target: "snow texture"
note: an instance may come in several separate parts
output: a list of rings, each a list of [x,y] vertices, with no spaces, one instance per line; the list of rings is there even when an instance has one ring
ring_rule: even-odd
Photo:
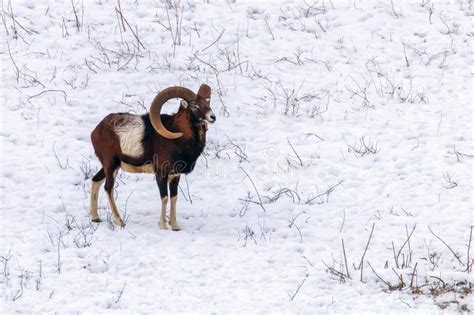
[[[133,1],[129,0],[53,1],[2,1],[1,53],[2,63],[1,112],[0,313],[107,312],[140,313],[336,313],[431,313],[474,309],[473,297],[452,289],[432,295],[427,288],[439,288],[441,278],[446,284],[466,287],[473,282],[472,267],[473,248],[468,252],[473,209],[473,22],[474,7],[470,1],[321,0],[317,1]],[[90,131],[110,112],[145,113],[157,91],[177,84],[196,90],[202,82],[212,86],[212,105],[218,121],[208,129],[208,144],[193,173],[181,180],[178,207],[179,232],[159,230],[157,225],[161,204],[153,175],[119,173],[116,189],[117,204],[128,225],[123,229],[111,225],[109,204],[102,188],[99,201],[103,224],[89,222],[90,178],[100,167],[90,141]],[[397,286],[401,274],[406,286],[401,290],[390,290],[384,281]],[[413,294],[408,286],[412,278],[416,286],[428,285]],[[177,111],[177,100],[166,106],[166,112]]]

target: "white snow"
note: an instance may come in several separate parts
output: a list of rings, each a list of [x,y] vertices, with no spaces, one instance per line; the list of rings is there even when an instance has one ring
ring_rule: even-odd
[[[179,313],[362,313],[420,313],[474,309],[473,298],[457,292],[412,294],[408,288],[390,291],[370,268],[391,285],[397,285],[397,272],[408,286],[416,264],[416,283],[436,285],[436,276],[451,285],[474,282],[472,273],[465,272],[474,255],[474,244],[468,257],[469,234],[473,224],[473,50],[472,3],[465,1],[320,0],[316,1],[119,1],[98,0],[92,1],[3,1],[2,5],[1,50],[2,64],[1,110],[0,313],[68,313],[72,312]],[[100,197],[101,224],[89,223],[90,176],[100,168],[88,136],[99,121],[110,112],[145,113],[158,90],[178,84],[197,90],[202,82],[213,88],[211,102],[218,121],[209,128],[207,146],[193,173],[181,180],[178,207],[179,232],[158,230],[160,199],[154,176],[120,173],[116,188],[117,203],[128,224],[124,229],[111,226],[109,205],[102,189]],[[329,273],[327,265],[345,273],[343,238],[350,278],[343,282]],[[358,268],[374,222],[375,228],[363,261],[363,275]],[[175,112],[178,102],[171,102],[165,110]],[[397,267],[392,249],[400,253]],[[405,240],[416,224],[408,245]]]

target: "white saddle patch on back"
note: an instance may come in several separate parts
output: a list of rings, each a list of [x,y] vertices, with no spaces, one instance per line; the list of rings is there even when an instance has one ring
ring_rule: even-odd
[[[144,154],[143,149],[142,140],[144,136],[145,129],[145,125],[141,117],[136,115],[127,115],[125,119],[122,120],[120,124],[115,126],[115,131],[118,136],[120,140],[120,146],[123,154],[133,157],[140,157]]]

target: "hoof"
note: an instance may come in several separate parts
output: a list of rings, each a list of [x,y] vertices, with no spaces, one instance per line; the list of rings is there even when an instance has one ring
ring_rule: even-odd
[[[99,223],[103,221],[99,218],[93,218],[92,217],[91,222]]]
[[[158,224],[160,229],[163,230],[167,230],[168,228],[166,222],[161,222],[161,220]]]
[[[172,231],[180,231],[181,229],[178,224],[174,223],[175,224],[170,223],[170,224]]]
[[[114,221],[114,223],[118,226],[122,228],[123,228],[127,225],[122,221],[123,220],[119,218],[115,218]]]

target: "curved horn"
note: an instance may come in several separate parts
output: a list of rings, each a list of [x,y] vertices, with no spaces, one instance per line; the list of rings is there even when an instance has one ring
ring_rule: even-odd
[[[194,92],[186,88],[177,86],[175,87],[170,87],[163,90],[155,96],[150,108],[150,119],[153,126],[156,131],[162,136],[169,139],[175,139],[181,137],[183,134],[180,132],[175,133],[170,131],[165,128],[161,120],[160,114],[163,105],[169,100],[175,98],[181,98],[187,101],[188,103],[195,100],[196,96]]]

